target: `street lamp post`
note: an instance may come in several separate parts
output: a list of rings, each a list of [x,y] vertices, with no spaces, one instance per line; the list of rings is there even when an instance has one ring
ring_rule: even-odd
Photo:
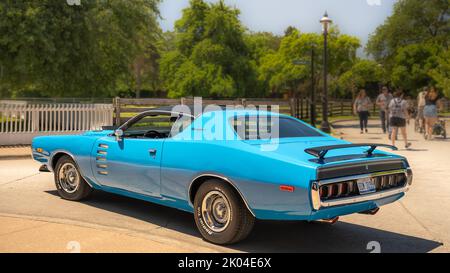
[[[315,51],[314,44],[311,44],[311,57],[310,61],[296,60],[292,61],[294,65],[310,65],[311,73],[311,80],[310,101],[310,115],[311,125],[315,127],[316,125],[316,107],[315,102],[316,104],[315,93],[315,79],[314,75],[315,67],[314,61],[315,63]],[[299,107],[298,103],[298,99],[297,101],[297,112]]]
[[[316,107],[315,102],[316,104],[315,95],[315,84],[314,69],[315,53],[314,46],[312,46],[311,51],[311,84],[310,103],[310,113],[311,125],[315,127],[316,125]]]
[[[332,22],[332,21],[328,16],[327,12],[325,12],[324,16],[320,21],[321,24],[322,22],[323,29],[322,27],[324,38],[324,55],[323,59],[324,71],[324,77],[323,81],[324,83],[323,90],[323,94],[322,101],[323,107],[321,130],[327,133],[330,133],[331,131],[330,125],[328,119],[328,85],[327,81],[328,77],[328,50],[327,46],[328,31],[329,26]]]

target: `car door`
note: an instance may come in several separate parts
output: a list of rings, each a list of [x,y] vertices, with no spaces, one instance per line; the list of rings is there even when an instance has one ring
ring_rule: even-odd
[[[98,183],[104,186],[121,189],[128,191],[152,196],[156,197],[160,195],[160,172],[161,152],[164,139],[129,139],[125,138],[121,141],[116,141],[113,137],[109,136],[99,139],[97,142],[94,160],[94,174]]]
[[[101,138],[97,141],[95,149],[93,150],[92,159],[93,171],[97,181],[100,185],[156,197],[160,197],[160,168],[163,144],[165,137],[169,134],[165,131],[170,131],[169,116],[166,124],[159,119],[157,123],[150,120],[156,120],[155,116],[151,116],[143,115],[136,118],[131,123],[124,127],[123,136],[118,141],[114,135]],[[163,132],[158,136],[156,133]],[[149,132],[154,133],[144,135]]]

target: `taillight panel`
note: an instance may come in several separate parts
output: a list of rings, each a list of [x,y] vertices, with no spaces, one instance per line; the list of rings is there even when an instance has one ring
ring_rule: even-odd
[[[340,182],[326,184],[320,186],[319,190],[320,200],[325,201],[332,200],[342,198],[356,196],[361,195],[358,189],[357,180],[349,180]],[[405,186],[407,182],[407,178],[404,173],[395,174],[385,175],[373,177],[371,179],[374,184],[376,188],[376,192],[380,192],[391,189],[400,188]]]

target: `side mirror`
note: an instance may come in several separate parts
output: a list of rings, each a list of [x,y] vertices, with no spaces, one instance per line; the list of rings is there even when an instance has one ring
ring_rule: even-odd
[[[124,134],[123,130],[119,129],[116,129],[114,133],[116,141],[121,141]]]

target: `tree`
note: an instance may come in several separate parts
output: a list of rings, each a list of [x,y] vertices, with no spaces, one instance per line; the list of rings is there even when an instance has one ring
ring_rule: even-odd
[[[299,65],[295,62],[302,61],[307,62],[309,59],[310,53],[313,47],[317,49],[321,47],[320,40],[320,36],[316,34],[302,34],[296,30],[291,30],[291,34],[282,39],[280,47],[276,52],[272,52],[263,57],[259,69],[259,80],[262,81],[267,82],[272,89],[277,93],[280,93],[285,90],[291,93],[298,91],[298,86],[310,76],[310,65]]]
[[[132,66],[148,56],[148,46],[156,41],[159,31],[157,21],[159,0],[142,0],[122,1],[118,0],[102,1],[81,1],[81,5],[68,5],[66,1],[52,0],[27,1],[23,0],[4,0],[0,4],[0,64],[4,72],[0,82],[0,87],[10,88],[17,92],[24,90],[29,93],[35,90],[46,96],[85,96],[92,97],[113,95],[119,86],[133,89],[135,79]]]
[[[292,26],[288,26],[285,30],[284,32],[284,36],[289,36],[293,34],[295,32],[299,32],[299,31],[296,27]]]
[[[386,19],[385,23],[378,27],[374,34],[372,34],[366,48],[367,53],[373,55],[378,62],[388,62],[396,54],[398,49],[408,45],[421,43],[425,41],[435,43],[448,49],[448,38],[450,34],[449,11],[449,0],[430,0],[426,1],[420,0],[400,0],[395,4],[393,14]]]
[[[437,59],[438,49],[436,46],[424,44],[412,44],[399,49],[393,61],[391,79],[394,86],[401,87],[407,90],[413,91],[427,85],[431,82],[432,78],[430,75],[430,71],[437,66]]]
[[[395,85],[410,91],[414,95],[416,91],[424,86],[432,84],[434,80],[440,79],[441,85],[443,77],[438,75],[446,75],[445,69],[447,61],[441,59],[440,65],[437,67],[437,56],[442,54],[447,51],[449,47],[450,27],[449,0],[432,0],[428,1],[416,0],[400,0],[395,4],[393,13],[370,37],[366,50],[367,53],[373,56],[378,63],[382,64],[385,70],[385,75],[389,75],[389,80]],[[437,71],[442,68],[445,71]]]
[[[383,71],[380,65],[373,61],[369,60],[360,59],[354,63],[351,69],[341,75],[338,80],[338,85],[342,92],[343,91],[350,90],[352,94],[352,98],[355,98],[356,93],[359,88],[365,88],[368,83],[376,83],[381,81],[383,76]]]
[[[437,67],[429,72],[429,74],[437,84],[438,88],[440,88],[443,92],[445,96],[450,97],[450,50],[445,51],[441,53],[441,54],[437,59]]]
[[[269,83],[265,80],[260,80],[260,68],[265,57],[270,54],[275,53],[279,49],[281,41],[281,37],[267,32],[258,32],[256,33],[245,33],[244,37],[245,41],[250,53],[251,62],[252,70],[254,71],[256,79],[256,85],[252,91],[252,96],[257,97],[266,96],[270,94],[270,87]]]
[[[314,77],[317,85],[322,78],[323,36],[315,33],[302,33],[294,29],[290,29],[291,34],[286,36],[282,39],[280,47],[278,51],[267,54],[262,60],[259,69],[259,80],[268,82],[271,88],[279,93],[283,90],[287,90],[292,93],[299,91],[299,85],[311,79],[311,67],[310,62],[312,50],[315,52],[316,62],[314,73]],[[351,68],[356,58],[356,51],[360,47],[360,43],[358,39],[354,37],[340,34],[337,28],[333,28],[330,33],[329,42],[329,72],[331,76],[336,77]]]
[[[170,97],[192,96],[221,97],[251,96],[254,92],[256,84],[256,78],[250,52],[244,38],[244,30],[238,18],[239,10],[226,6],[222,0],[215,4],[209,4],[202,0],[191,0],[190,6],[183,11],[182,18],[176,22],[175,28],[176,36],[176,49],[165,53],[160,63],[161,67],[161,75]]]
[[[254,60],[259,64],[262,57],[269,53],[275,52],[279,49],[281,42],[281,37],[269,32],[251,32],[244,34],[244,40],[250,53],[252,61]]]

